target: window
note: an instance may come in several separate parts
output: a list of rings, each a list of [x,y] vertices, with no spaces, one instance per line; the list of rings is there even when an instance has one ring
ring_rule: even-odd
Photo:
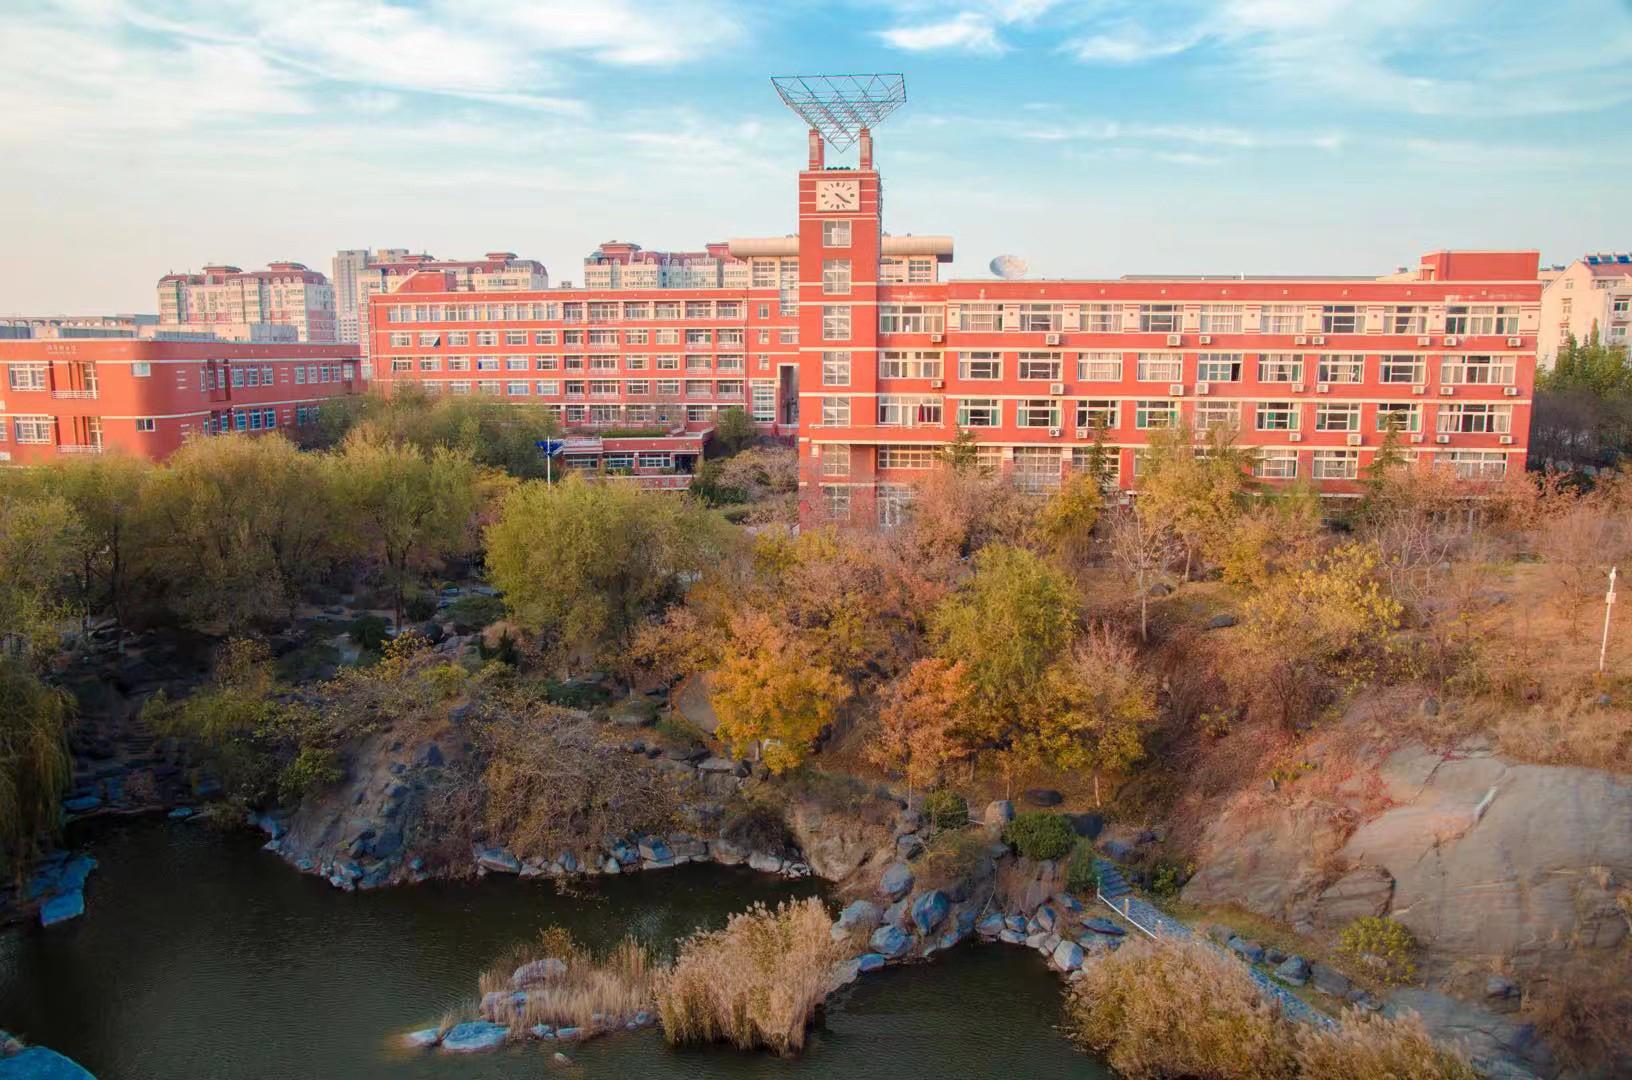
[[[1363,354],[1326,354],[1318,358],[1316,382],[1321,383],[1358,384],[1363,380],[1364,360]]]
[[[851,309],[849,305],[827,305],[822,308],[823,317],[822,332],[824,341],[845,341],[851,338]]]
[[[1240,429],[1240,409],[1239,402],[1210,400],[1197,402],[1195,406],[1194,427],[1200,431],[1212,429]]]
[[[498,336],[497,331],[487,330],[477,331],[476,344],[480,347],[491,347],[498,345]]]
[[[413,339],[412,334],[407,332],[394,332],[389,335],[389,344],[393,347],[411,347]]]
[[[878,526],[885,528],[892,528],[905,522],[912,499],[913,489],[909,486],[898,484],[879,484],[876,489],[875,504]]]
[[[640,329],[631,329],[624,331],[624,344],[629,345],[645,345],[649,343],[650,339],[650,330],[642,328]]]
[[[1507,455],[1499,452],[1462,450],[1445,452],[1435,455],[1435,466],[1450,468],[1458,478],[1473,480],[1498,480],[1505,476],[1507,468]]]
[[[479,371],[496,371],[500,369],[500,363],[498,358],[493,356],[481,356],[476,358],[475,367]]]
[[[1514,381],[1514,364],[1503,362],[1501,357],[1471,355],[1467,356],[1446,356],[1442,362],[1441,381],[1446,384],[1459,385],[1512,385]]]
[[[881,378],[903,378],[940,379],[943,375],[941,353],[926,351],[884,351],[879,362],[879,374]]]
[[[713,332],[708,329],[689,328],[685,332],[685,343],[688,348],[707,348],[713,344]]]
[[[1311,475],[1314,480],[1347,480],[1357,477],[1359,452],[1355,450],[1318,450],[1313,453]]]
[[[553,330],[534,331],[533,340],[534,345],[556,345],[556,332]],[[450,339],[454,336],[450,334]]]
[[[1257,431],[1297,431],[1299,426],[1299,408],[1296,402],[1259,402],[1255,409],[1255,426]]]
[[[1375,428],[1379,432],[1386,432],[1391,429],[1404,433],[1415,433],[1421,431],[1421,409],[1417,403],[1380,403],[1377,408]]]
[[[1269,304],[1262,307],[1260,331],[1266,334],[1295,334],[1301,332],[1302,322],[1302,309],[1298,305],[1288,304]]]
[[[525,346],[528,342],[527,332],[519,330],[507,330],[505,333],[505,344],[512,346]]]
[[[1119,486],[1119,451],[1109,446],[1098,453],[1099,448],[1091,446],[1077,446],[1072,448],[1070,466],[1073,471],[1080,473],[1096,470],[1102,472],[1101,481],[1102,490],[1107,494],[1115,492]]]
[[[1329,404],[1323,403],[1316,406],[1315,430],[1321,432],[1358,432],[1360,428],[1360,406],[1356,404]]]
[[[655,384],[655,393],[661,397],[677,397],[680,392],[680,381],[672,379],[658,379]]]
[[[851,262],[847,259],[830,259],[823,262],[823,293],[827,295],[847,295],[851,290]]]
[[[1303,377],[1303,364],[1301,356],[1294,354],[1265,354],[1260,357],[1258,364],[1258,381],[1262,383],[1280,383],[1301,382]]]
[[[1150,333],[1174,333],[1179,330],[1180,322],[1179,306],[1172,304],[1146,304],[1139,307],[1139,331]]]
[[[1119,420],[1119,405],[1115,399],[1085,399],[1077,402],[1076,409],[1076,427],[1086,429],[1101,427],[1108,429],[1117,428]]]
[[[654,365],[656,370],[664,371],[665,370],[679,370],[680,366],[680,358],[678,355],[666,354],[664,355],[657,355],[654,359]]]
[[[1513,335],[1518,333],[1518,315],[1516,307],[1508,305],[1452,305],[1447,307],[1446,334],[1471,336],[1488,335]]]
[[[1202,353],[1198,358],[1197,381],[1204,382],[1235,383],[1241,380],[1243,358],[1242,354]]]
[[[1182,356],[1178,354],[1156,353],[1139,353],[1138,357],[1136,377],[1140,382],[1178,382],[1182,377]]]
[[[1083,306],[1081,314],[1081,327],[1084,331],[1092,333],[1106,333],[1119,332],[1121,328],[1121,310],[1119,305],[1109,304],[1088,304]]]
[[[155,418],[135,418],[135,431],[150,433],[156,431],[156,422]]]
[[[830,520],[841,521],[848,521],[851,513],[851,488],[837,485],[821,485],[824,512]]]
[[[1001,413],[999,400],[994,398],[972,398],[963,400],[959,403],[957,422],[959,427],[968,427],[993,428],[1001,426]]]
[[[468,346],[469,342],[469,333],[466,331],[453,331],[448,334],[448,344],[451,346]],[[550,334],[553,339],[553,331]]]
[[[936,464],[938,453],[936,448],[928,446],[880,446],[877,452],[877,467],[881,469],[899,469],[928,470]]]
[[[480,380],[477,385],[480,393],[486,395],[499,395],[501,392],[501,383],[497,380]]]
[[[966,380],[996,380],[1001,378],[1002,374],[1001,354],[994,351],[976,351],[959,353],[958,378]]]
[[[230,372],[230,383],[233,388],[244,388],[246,381],[246,369],[240,368],[233,368]],[[320,369],[324,375],[328,375],[328,368],[325,366]],[[323,381],[329,381],[326,377]]]
[[[780,344],[798,344],[798,332],[797,328],[781,328],[778,332],[778,339]]]
[[[659,301],[654,304],[654,318],[658,320],[672,320],[681,318],[681,304],[677,301]]]
[[[1616,298],[1612,300],[1611,308],[1612,313],[1618,316],[1625,315],[1632,311],[1632,298]]]
[[[650,389],[650,383],[646,380],[629,380],[625,385],[625,392],[631,396],[644,396],[648,394]]]
[[[9,388],[14,391],[38,391],[47,389],[47,364],[10,364],[9,369]]]
[[[1135,403],[1135,427],[1141,430],[1170,427],[1177,421],[1177,406],[1174,401],[1164,400],[1140,400]]]
[[[391,357],[390,371],[395,372],[410,372],[414,370],[414,362],[412,358],[408,357]]]
[[[294,383],[297,385],[303,385],[306,381],[306,372],[305,367],[301,365],[297,365],[294,369]]]
[[[846,444],[830,444],[821,446],[820,457],[820,472],[823,477],[846,476],[850,473],[850,446]]]
[[[1060,427],[1060,414],[1058,400],[1043,398],[1041,399],[1022,399],[1016,402],[1016,425],[1023,428],[1044,428],[1052,429]]]
[[[851,223],[847,220],[823,221],[822,226],[823,247],[836,248],[849,247],[851,243]]]
[[[560,390],[560,385],[558,381],[552,380],[536,380],[536,391],[538,395],[545,396],[555,396],[559,394]]]
[[[1036,333],[1060,332],[1063,328],[1063,311],[1061,306],[1056,304],[1021,304],[1019,310],[1019,328],[1021,332]]]
[[[1263,450],[1254,459],[1252,470],[1254,477],[1265,479],[1295,479],[1298,474],[1298,465],[1297,452],[1290,450]]]
[[[1356,305],[1325,305],[1322,309],[1321,322],[1322,332],[1329,334],[1352,334],[1364,332],[1364,322],[1365,318],[1363,309]]]
[[[1427,325],[1427,307],[1419,305],[1395,305],[1384,309],[1383,327],[1385,333],[1404,335],[1417,334],[1425,334]]]
[[[1062,480],[1062,460],[1060,452],[1052,447],[1016,447],[1013,452],[1013,468],[1012,479],[1016,487],[1026,494],[1045,494],[1058,490]]]
[[[1240,333],[1243,323],[1243,309],[1241,305],[1224,305],[1215,304],[1201,306],[1199,329],[1203,333]]]
[[[1387,384],[1423,384],[1426,380],[1424,359],[1416,355],[1383,355],[1380,362],[1380,382]]]
[[[768,382],[753,382],[750,387],[751,403],[751,418],[757,423],[774,423],[776,415],[776,384]]]
[[[1077,368],[1079,380],[1094,382],[1121,382],[1123,367],[1121,354],[1114,352],[1089,352],[1079,354]]]
[[[1062,363],[1061,353],[1023,351],[1018,354],[1018,377],[1022,380],[1058,381],[1061,377]]]
[[[879,309],[879,333],[896,333],[941,334],[944,330],[944,310],[940,306],[916,304],[880,304]]]
[[[711,301],[686,301],[684,307],[684,318],[689,319],[711,319],[713,315],[713,306]]]
[[[908,395],[881,395],[878,399],[878,424],[885,426],[917,426],[922,425],[937,426],[942,424],[943,400],[938,396]]]
[[[968,332],[988,333],[1002,331],[1002,317],[1000,304],[963,304],[959,314],[959,329]]]
[[[851,353],[847,351],[830,351],[822,353],[822,385],[827,386],[848,386],[851,379]]]
[[[654,343],[658,345],[676,345],[680,343],[680,332],[678,328],[669,327],[667,328],[658,328],[655,332]]]
[[[1509,433],[1511,429],[1511,407],[1506,405],[1480,404],[1441,405],[1437,411],[1436,431],[1440,433],[1463,433],[1472,434]]]
[[[849,426],[851,421],[850,399],[846,397],[822,397],[822,417],[821,422],[823,426]]]
[[[134,362],[131,366],[131,373],[133,377],[151,377],[151,366],[149,362]]]

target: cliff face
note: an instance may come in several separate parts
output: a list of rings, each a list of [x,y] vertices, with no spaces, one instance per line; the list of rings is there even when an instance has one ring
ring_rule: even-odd
[[[1589,769],[1521,764],[1504,760],[1474,742],[1443,752],[1408,744],[1375,762],[1364,801],[1356,784],[1323,798],[1273,797],[1237,796],[1206,832],[1185,899],[1204,904],[1232,903],[1311,931],[1335,929],[1362,915],[1389,915],[1409,928],[1424,947],[1424,974],[1443,983],[1503,968],[1522,974],[1580,950],[1613,950],[1629,935],[1628,896],[1632,896],[1632,778]]]

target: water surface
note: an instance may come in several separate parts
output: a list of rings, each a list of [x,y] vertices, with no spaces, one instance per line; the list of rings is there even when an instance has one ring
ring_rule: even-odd
[[[271,1080],[336,1077],[489,1080],[556,1073],[661,1080],[672,1077],[907,1078],[1000,1077],[1105,1077],[1110,1074],[1058,1037],[1059,982],[1031,950],[968,944],[925,964],[868,975],[834,999],[803,1057],[789,1061],[724,1049],[672,1050],[656,1031],[611,1036],[567,1049],[576,1066],[556,1067],[536,1042],[477,1057],[400,1051],[394,1037],[434,1020],[444,1008],[473,993],[477,974],[505,948],[552,924],[567,926],[586,945],[607,946],[630,932],[665,949],[698,926],[715,926],[750,903],[818,892],[814,882],[788,883],[744,870],[699,865],[596,881],[575,896],[560,896],[549,884],[497,877],[466,884],[439,883],[343,895],[315,877],[296,873],[246,834],[217,834],[200,825],[148,821],[119,824],[74,838],[102,861],[87,890],[87,917],[46,931],[32,925],[0,931],[0,1026],[73,1056],[103,1080]]]

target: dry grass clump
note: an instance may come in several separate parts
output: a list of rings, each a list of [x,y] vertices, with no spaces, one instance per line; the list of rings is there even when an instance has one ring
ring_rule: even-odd
[[[1265,998],[1240,964],[1225,957],[1201,941],[1134,941],[1085,968],[1085,975],[1067,991],[1066,1030],[1078,1044],[1101,1054],[1115,1070],[1128,1077],[1196,1077],[1214,1080],[1291,1078],[1296,1075],[1292,1035],[1277,1006]]]
[[[628,937],[603,956],[596,956],[575,943],[564,929],[552,928],[542,931],[536,944],[514,948],[481,975],[479,984],[489,1018],[510,1024],[513,1037],[523,1037],[528,1029],[537,1024],[578,1027],[588,1032],[620,1026],[639,1011],[652,1008],[661,969],[648,947]],[[565,972],[516,987],[511,977],[523,964],[548,957],[564,961]],[[515,1001],[510,995],[524,989],[525,1001]]]
[[[1549,978],[1526,1003],[1539,1029],[1568,1065],[1583,1071],[1602,1070],[1609,1075],[1623,1075],[1632,1070],[1632,954],[1622,951],[1593,962],[1580,962]],[[1623,893],[1622,906],[1632,920],[1632,901]]]
[[[724,930],[696,933],[682,944],[676,963],[659,981],[656,999],[667,1039],[676,1044],[727,1041],[741,1049],[766,1048],[785,1055],[802,1049],[810,1023],[829,990],[832,967],[839,957],[830,936],[831,921],[820,900],[813,897],[779,904],[773,911],[760,904],[732,917]]]
[[[1351,1010],[1337,1030],[1300,1025],[1283,1018],[1278,1005],[1265,997],[1241,965],[1201,941],[1135,941],[1084,968],[1084,977],[1067,990],[1066,1031],[1078,1044],[1102,1054],[1116,1071],[1131,1078],[1191,1077],[1212,1080],[1475,1080],[1477,1074],[1460,1054],[1434,1044],[1416,1017],[1388,1020]]]

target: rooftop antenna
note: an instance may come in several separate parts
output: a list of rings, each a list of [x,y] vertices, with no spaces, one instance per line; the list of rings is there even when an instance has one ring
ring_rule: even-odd
[[[879,124],[906,101],[904,74],[899,73],[884,74],[808,75],[773,77],[771,81],[782,101],[837,151],[843,151],[856,144],[865,131]]]

